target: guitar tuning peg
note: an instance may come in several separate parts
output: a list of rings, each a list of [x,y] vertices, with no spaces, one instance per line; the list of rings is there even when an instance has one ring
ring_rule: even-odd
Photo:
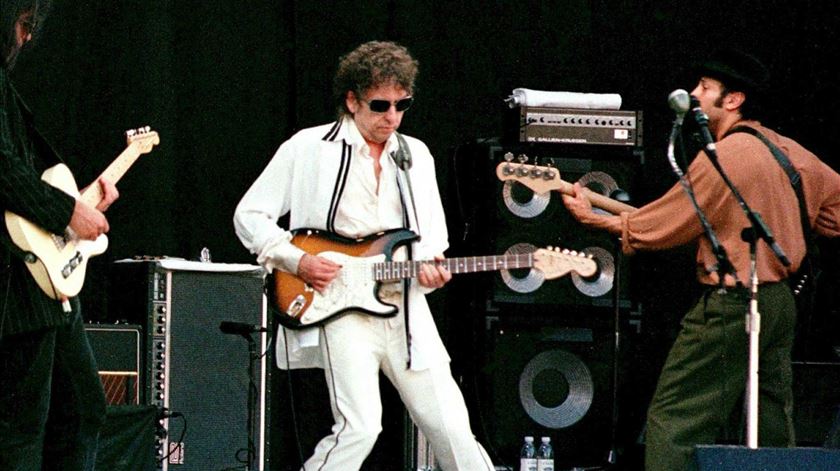
[[[152,129],[148,125],[144,127],[144,132],[148,133]]]
[[[537,179],[541,177],[542,177],[543,171],[539,168],[535,166],[531,169],[530,173],[531,177]]]
[[[570,253],[569,249],[563,249],[562,253],[564,254],[568,254],[567,255]]]
[[[556,249],[552,246],[550,245],[545,248],[550,251],[554,251]]]
[[[507,152],[503,155],[503,159],[507,162],[512,162],[514,157],[513,153],[511,152]]]
[[[517,161],[522,164],[526,163],[530,159],[528,159],[527,155],[523,154],[519,154],[518,158],[517,156]]]

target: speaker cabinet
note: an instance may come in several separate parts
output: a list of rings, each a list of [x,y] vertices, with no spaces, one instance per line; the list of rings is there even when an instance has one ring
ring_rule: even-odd
[[[145,333],[143,345],[143,402],[166,409],[169,418],[163,420],[165,435],[158,444],[159,469],[187,471],[242,467],[253,459],[253,469],[267,469],[268,368],[266,333],[251,334],[255,343],[252,351],[245,337],[220,333],[219,322],[231,321],[267,327],[266,306],[263,294],[263,270],[257,266],[191,262],[165,259],[153,261],[124,261],[113,264],[109,310],[115,318],[142,325]]]
[[[832,433],[836,434],[837,420],[840,415],[840,363],[821,363],[793,362],[794,417],[797,445],[807,447],[822,446],[832,441],[831,437]]]
[[[141,366],[141,354],[142,330],[139,325],[111,324],[85,324],[85,329],[97,363],[98,370],[105,392],[107,405],[116,405],[139,404],[140,400]]]
[[[817,471],[834,471],[840,468],[840,451],[816,448],[765,448],[751,449],[740,446],[707,445],[695,447],[695,457],[698,471],[763,471],[767,470],[790,471],[802,470]]]
[[[456,151],[453,165],[458,203],[457,213],[458,220],[450,222],[452,238],[462,242],[453,244],[453,250],[468,255],[481,255],[506,252],[523,253],[550,246],[588,253],[596,260],[599,270],[593,277],[585,278],[573,273],[558,280],[545,281],[537,269],[502,271],[496,275],[488,291],[489,300],[502,303],[575,305],[608,307],[613,305],[615,284],[619,282],[621,306],[630,306],[629,275],[626,262],[617,257],[617,239],[605,232],[584,227],[570,215],[563,204],[559,191],[544,191],[542,174],[535,176],[534,169],[544,170],[550,167],[564,182],[578,182],[598,194],[615,198],[632,194],[638,169],[642,161],[641,150],[606,146],[547,144],[504,144],[493,140],[461,147]],[[506,164],[517,177],[502,182],[495,174],[499,164]],[[617,278],[617,270],[621,270],[621,279]]]
[[[561,326],[555,321],[528,316],[517,320],[509,317],[487,318],[487,358],[483,373],[485,387],[479,393],[481,407],[478,412],[489,433],[488,444],[503,463],[516,460],[523,436],[550,436],[555,452],[555,465],[557,469],[603,464],[609,452],[612,427],[612,338],[609,331],[587,327]]]

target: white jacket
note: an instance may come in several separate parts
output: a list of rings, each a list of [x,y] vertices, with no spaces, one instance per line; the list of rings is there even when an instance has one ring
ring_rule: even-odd
[[[246,193],[236,208],[234,222],[236,233],[246,248],[257,255],[257,261],[269,271],[276,269],[296,273],[298,264],[304,252],[290,243],[293,234],[277,225],[279,218],[289,213],[289,229],[309,228],[326,230],[350,237],[368,235],[344,233],[341,227],[335,227],[335,210],[341,203],[343,184],[349,165],[364,142],[351,117],[340,121],[302,130],[282,144],[263,172]],[[391,135],[379,163],[392,166],[399,179],[410,222],[410,229],[420,233],[421,239],[412,245],[414,260],[430,259],[448,249],[448,236],[435,173],[434,161],[426,145],[417,139],[404,135],[411,151],[412,165],[409,172],[416,205],[416,222],[404,174],[398,171],[386,152],[398,148],[397,137]],[[409,294],[409,328],[411,335],[411,367],[415,370],[425,369],[431,364],[449,360],[431,315],[424,293],[429,291],[413,280]],[[293,331],[281,328],[276,337],[278,368],[324,367],[318,347],[318,331],[314,328]],[[289,356],[287,364],[285,340],[288,336]]]

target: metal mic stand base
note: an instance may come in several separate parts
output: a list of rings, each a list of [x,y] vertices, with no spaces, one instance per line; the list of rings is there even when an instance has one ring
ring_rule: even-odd
[[[751,449],[758,449],[758,405],[759,379],[758,375],[759,365],[759,345],[761,316],[758,310],[758,280],[756,259],[757,245],[757,234],[753,227],[742,230],[742,239],[749,243],[750,247],[750,295],[749,308],[745,322],[747,333],[749,337],[749,364],[746,387],[747,405],[747,447]]]

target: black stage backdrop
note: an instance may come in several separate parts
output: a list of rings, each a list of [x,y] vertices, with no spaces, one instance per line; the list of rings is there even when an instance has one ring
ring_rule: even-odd
[[[53,0],[53,10],[35,47],[21,58],[14,75],[42,130],[66,158],[82,186],[94,179],[125,146],[123,130],[148,125],[160,134],[162,144],[138,161],[120,182],[121,199],[110,210],[110,251],[91,262],[83,299],[89,319],[108,319],[108,267],[113,260],[140,255],[194,258],[207,246],[215,262],[254,262],[235,237],[231,220],[236,203],[269,160],[277,146],[298,129],[334,120],[331,83],[338,57],[368,39],[390,39],[406,44],[421,64],[415,105],[405,116],[402,130],[425,141],[436,156],[444,202],[449,211],[456,206],[451,155],[462,144],[507,133],[503,99],[515,88],[622,94],[623,109],[644,111],[645,161],[634,204],[647,202],[675,182],[663,155],[672,116],[666,105],[667,94],[677,88],[693,89],[687,67],[720,46],[732,45],[754,51],[771,67],[775,77],[774,114],[768,122],[814,151],[837,170],[840,166],[835,60],[838,55],[840,5],[833,2],[765,0],[715,2],[593,1],[340,1],[329,2],[274,0],[188,2],[171,0],[139,1]],[[691,291],[690,249],[638,258],[647,276],[663,280],[646,287],[648,332],[657,341],[645,343],[654,357],[634,362],[642,382],[638,409],[643,410],[655,373],[689,297],[670,294]],[[469,370],[471,345],[456,342],[463,327],[445,290],[435,298],[439,321],[453,356],[455,370]],[[450,238],[457,243],[464,229],[456,223],[450,227]],[[825,309],[837,313],[836,295]]]

